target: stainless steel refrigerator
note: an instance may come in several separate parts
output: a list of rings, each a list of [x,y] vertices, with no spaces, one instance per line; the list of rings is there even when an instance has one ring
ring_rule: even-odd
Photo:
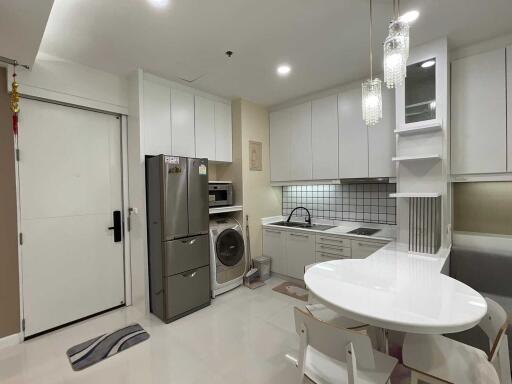
[[[170,322],[206,306],[210,304],[210,273],[208,188],[208,159],[201,159],[161,155],[146,159],[146,179],[150,292],[150,311],[165,322]]]

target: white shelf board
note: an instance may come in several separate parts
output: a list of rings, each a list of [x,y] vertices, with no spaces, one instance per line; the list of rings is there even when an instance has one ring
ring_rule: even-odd
[[[413,192],[409,193],[393,193],[389,195],[389,197],[400,198],[415,198],[419,197],[426,198],[431,198],[440,197],[442,193],[432,192],[418,192],[416,193]]]
[[[393,156],[392,161],[396,162],[397,161],[406,161],[427,160],[437,160],[441,159],[441,155],[439,154],[425,154],[427,155],[405,156],[394,157]]]
[[[406,124],[402,125],[400,129],[393,130],[395,134],[404,135],[422,134],[425,133],[438,131],[442,130],[442,126],[440,121],[434,120],[435,121],[430,121],[423,123]]]
[[[243,211],[243,206],[239,205],[238,206],[234,206],[218,207],[209,208],[209,213],[210,215],[213,214],[231,212]]]

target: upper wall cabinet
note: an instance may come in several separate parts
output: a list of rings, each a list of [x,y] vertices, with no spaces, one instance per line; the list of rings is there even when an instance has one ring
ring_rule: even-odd
[[[312,142],[312,157],[313,161],[312,168],[312,175],[314,180],[331,179],[337,179],[339,174],[338,167],[339,162],[338,155],[338,112],[337,95],[327,97],[312,101],[312,115],[311,120]]]
[[[395,153],[395,118],[394,91],[383,90],[383,120],[374,127],[367,128],[362,118],[361,107],[361,89],[358,87],[336,95],[326,97],[270,113],[270,143],[271,181],[276,182],[327,180],[343,178],[395,177],[395,167],[391,160]]]
[[[370,178],[385,177],[395,177],[396,173],[396,165],[390,160],[396,154],[396,141],[394,131],[396,129],[395,108],[395,91],[383,87],[382,93],[383,113],[383,119],[377,124],[368,128],[368,175]]]
[[[271,168],[271,181],[278,181],[312,180],[312,167],[311,128],[311,102],[298,105],[274,112],[270,113],[270,146]]]
[[[146,80],[144,80],[143,87],[143,115],[142,117],[144,129],[144,153],[148,155],[170,154],[172,150],[171,119],[170,104],[171,106],[171,95],[169,87]]]
[[[311,180],[313,176],[312,171],[311,125],[311,101],[291,108],[288,142],[290,149],[289,155],[290,167],[290,180]]]
[[[144,154],[149,155],[167,154],[177,156],[207,158],[211,161],[232,162],[232,128],[231,105],[212,95],[211,98],[195,95],[198,91],[146,74],[143,83],[143,98],[142,127],[144,138]]]
[[[291,120],[290,111],[289,109],[284,109],[275,112],[271,112],[269,117],[270,123],[270,155],[271,181],[286,181],[290,180],[290,163],[289,159],[290,155],[289,126]]]
[[[232,162],[232,128],[231,105],[224,103],[210,100],[200,96],[195,96],[195,125],[196,157],[207,158],[211,161],[228,162]]]
[[[214,102],[214,109],[215,143],[215,156],[214,160],[225,162],[232,162],[232,126],[231,105],[219,102]]]
[[[214,102],[201,96],[195,96],[195,118],[196,150],[196,156],[202,158],[215,159],[215,115]]]
[[[338,94],[339,132],[339,178],[368,178],[368,130],[362,118],[361,103],[362,96],[360,87]]]
[[[452,116],[451,139],[452,163],[451,170],[453,174],[497,173],[507,171],[507,152],[506,67],[505,48],[461,59],[452,62],[452,81],[451,110]]]
[[[171,121],[172,143],[172,150],[171,154],[177,156],[192,157],[196,157],[194,125],[194,95],[185,91],[175,89],[171,89]]]

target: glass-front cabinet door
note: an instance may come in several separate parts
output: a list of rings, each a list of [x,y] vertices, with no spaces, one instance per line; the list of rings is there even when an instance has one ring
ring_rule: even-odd
[[[405,109],[404,114],[405,120],[405,124],[417,123],[436,119],[436,59],[432,58],[426,60],[408,65],[407,70],[407,76],[405,80]]]

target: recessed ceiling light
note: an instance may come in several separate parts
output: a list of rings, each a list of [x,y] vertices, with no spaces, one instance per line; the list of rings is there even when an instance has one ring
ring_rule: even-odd
[[[413,10],[402,14],[399,19],[399,20],[407,23],[411,23],[415,21],[419,16],[419,11],[415,10]]]
[[[148,2],[152,5],[157,8],[163,8],[169,5],[169,0],[148,0]]]
[[[281,76],[286,76],[291,72],[291,68],[290,66],[286,64],[282,64],[277,67],[277,74]]]
[[[435,65],[435,61],[433,60],[430,60],[423,62],[421,65],[422,68],[427,68],[431,67]]]

